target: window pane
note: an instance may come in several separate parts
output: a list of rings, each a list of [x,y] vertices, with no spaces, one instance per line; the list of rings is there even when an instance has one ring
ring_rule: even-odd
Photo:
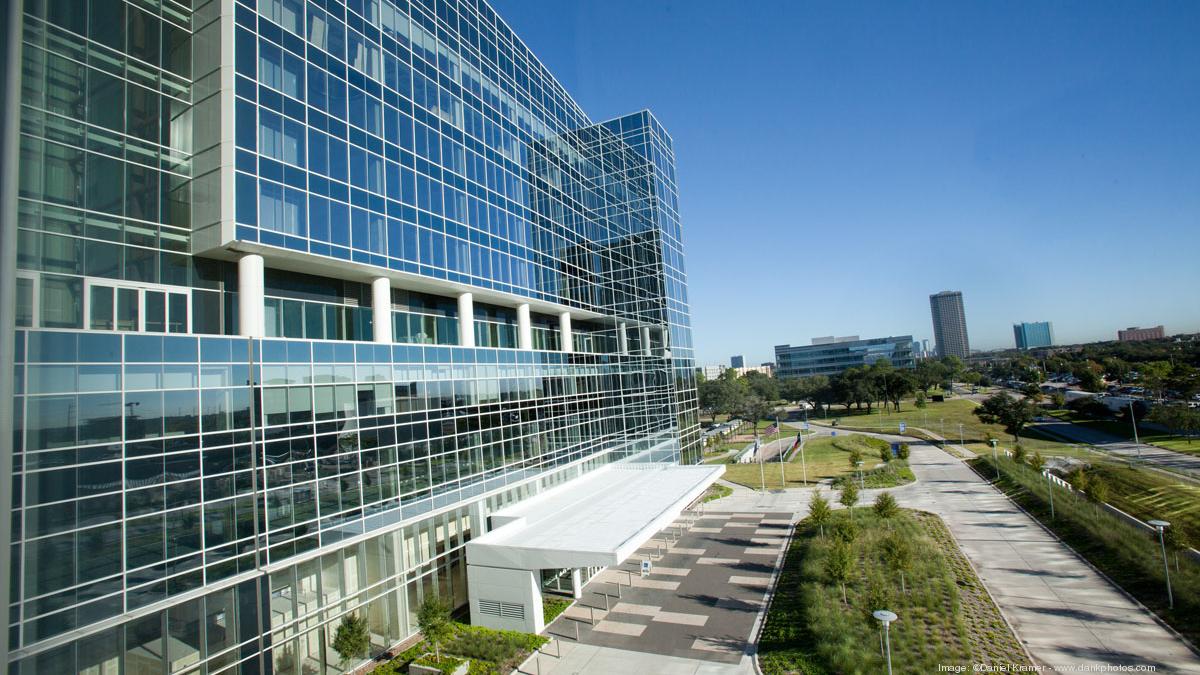
[[[114,289],[107,286],[95,285],[90,288],[90,316],[89,325],[91,330],[112,330],[114,326],[113,318],[114,308]]]
[[[187,295],[180,293],[169,293],[169,332],[176,333],[186,333],[188,326]]]
[[[138,331],[138,291],[134,289],[122,288],[117,290],[117,330],[126,331]]]
[[[43,275],[40,300],[41,304],[41,326],[51,328],[80,328],[82,323],[82,283],[80,279],[74,278]]]
[[[17,327],[31,327],[33,324],[33,280],[26,278],[17,278],[16,320]]]
[[[164,292],[154,291],[145,291],[145,331],[150,332],[165,332],[166,319],[165,296]]]

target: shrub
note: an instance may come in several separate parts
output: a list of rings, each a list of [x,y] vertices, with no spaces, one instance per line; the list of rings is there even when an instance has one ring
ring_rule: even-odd
[[[1109,486],[1107,481],[1101,476],[1094,476],[1089,479],[1088,483],[1087,496],[1093,500],[1099,503],[1107,502],[1109,494]]]
[[[833,536],[837,541],[849,544],[853,542],[859,534],[860,530],[854,520],[840,519],[833,527]]]
[[[882,462],[886,464],[892,460],[893,456],[890,447],[879,448],[879,455]]]
[[[824,536],[824,525],[829,522],[832,512],[828,501],[818,490],[814,494],[809,505],[809,520],[814,524],[818,526],[822,536]]]
[[[366,620],[356,614],[351,613],[343,617],[336,630],[332,646],[339,656],[343,665],[357,658],[365,657],[369,646],[369,635]]]
[[[450,612],[448,607],[438,596],[428,596],[418,608],[417,617],[418,628],[426,640],[434,650],[436,657],[440,657],[442,643],[453,635],[453,625],[450,619]]]
[[[878,495],[873,505],[873,509],[876,515],[881,519],[889,521],[899,513],[899,508],[897,502],[890,492],[883,492]]]
[[[1039,451],[1035,451],[1029,461],[1031,467],[1040,472],[1045,465],[1045,460]]]
[[[892,597],[890,589],[884,579],[878,575],[872,575],[868,580],[864,600],[865,606],[861,608],[866,619],[874,622],[872,612],[881,609],[886,609],[892,606]]]
[[[848,509],[852,509],[857,504],[859,497],[859,490],[857,485],[852,481],[848,481],[842,488],[839,501],[842,505]]]
[[[1013,460],[1019,464],[1025,464],[1027,455],[1025,448],[1019,443],[1014,445],[1012,453]]]
[[[856,468],[859,462],[863,461],[863,456],[861,450],[856,448],[851,450],[849,456],[849,464],[851,468]]]
[[[900,443],[898,450],[898,458],[902,460],[907,460],[910,455],[910,448],[908,443]]]
[[[563,598],[549,596],[543,596],[543,602],[544,622],[548,625],[566,610],[573,603]]]

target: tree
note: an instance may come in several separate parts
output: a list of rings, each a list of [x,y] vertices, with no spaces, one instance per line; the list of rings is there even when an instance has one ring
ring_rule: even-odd
[[[1039,403],[1045,396],[1037,384],[1031,382],[1022,386],[1020,391],[1025,397],[1034,403]]]
[[[780,400],[780,389],[778,381],[774,378],[758,371],[748,371],[741,378],[745,383],[751,393],[769,402]]]
[[[450,611],[447,605],[437,596],[430,595],[419,607],[417,617],[418,628],[428,643],[434,648],[436,661],[440,661],[440,645],[452,635],[453,627],[450,618]]]
[[[838,500],[846,509],[850,511],[851,517],[853,517],[853,508],[857,503],[859,499],[859,491],[857,486],[854,482],[852,477],[847,477]]]
[[[1040,451],[1035,451],[1029,461],[1029,465],[1038,472],[1042,471],[1045,465],[1045,459],[1040,453]]]
[[[946,378],[947,372],[945,365],[938,360],[926,359],[918,363],[913,373],[918,390],[924,393],[941,382]]]
[[[901,581],[902,593],[906,593],[905,580],[905,572],[912,568],[913,552],[910,541],[899,533],[893,533],[882,541],[884,561],[890,569],[899,574]]]
[[[979,406],[972,411],[974,415],[984,423],[1002,425],[1007,433],[1012,435],[1015,443],[1019,442],[1019,434],[1026,425],[1033,420],[1037,413],[1036,407],[1027,399],[1016,400],[1002,392],[989,397]]]
[[[890,462],[892,458],[892,452],[890,446],[881,446],[879,449],[879,455],[882,462],[886,464]]]
[[[901,442],[899,446],[897,454],[898,458],[902,460],[907,460],[910,455],[910,447],[908,443]]]
[[[927,407],[927,398],[924,390],[918,390],[915,399],[914,406],[918,409],[923,409]]]
[[[891,520],[899,514],[899,508],[895,499],[890,492],[882,492],[877,497],[872,507],[876,515],[881,519],[888,522],[889,530],[891,527]]]
[[[1066,404],[1066,399],[1064,394],[1060,392],[1056,392],[1050,396],[1052,405],[1055,409],[1062,409]]]
[[[1151,361],[1138,364],[1139,380],[1147,390],[1154,392],[1157,399],[1161,400],[1166,383],[1172,369],[1171,363],[1167,361]]]
[[[1193,435],[1200,431],[1200,411],[1194,410],[1181,405],[1159,405],[1154,407],[1145,420],[1161,425],[1177,435],[1182,435],[1187,437],[1190,445]]]
[[[814,524],[818,526],[822,537],[825,534],[824,527],[829,521],[832,516],[832,511],[828,500],[818,490],[813,496],[809,505],[809,520]]]
[[[369,636],[367,623],[365,619],[351,612],[343,617],[336,630],[332,645],[334,649],[341,658],[341,664],[344,666],[355,658],[361,658],[366,656],[369,645]]]
[[[845,584],[849,580],[853,562],[853,552],[849,543],[842,541],[836,541],[830,549],[826,557],[824,566],[826,575],[833,581],[839,584],[842,590],[844,604],[848,604]]]
[[[1167,548],[1173,552],[1177,575],[1179,572],[1179,553],[1192,547],[1192,543],[1185,532],[1177,526],[1167,528],[1164,534],[1164,541]]]

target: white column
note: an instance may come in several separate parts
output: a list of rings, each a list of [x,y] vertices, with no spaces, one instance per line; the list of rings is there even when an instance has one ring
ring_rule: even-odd
[[[618,325],[618,344],[619,352],[624,355],[628,355],[629,351],[628,346],[627,323],[621,321]]]
[[[246,337],[264,337],[264,259],[258,254],[245,254],[238,260],[238,303],[239,335]]]
[[[517,306],[518,344],[519,349],[528,350],[532,350],[532,331],[530,313],[530,307],[528,303],[522,303]]]
[[[473,296],[471,292],[463,292],[458,297],[459,342],[460,347],[475,347]]]
[[[391,280],[383,276],[373,280],[372,287],[373,329],[374,343],[391,344],[393,340],[392,331],[393,324],[392,316]]]
[[[562,312],[560,315],[560,347],[562,352],[570,353],[573,352],[573,343],[571,321],[571,316],[569,312]]]
[[[641,326],[640,330],[641,334],[642,352],[645,355],[651,355],[650,334],[650,330],[649,326]]]

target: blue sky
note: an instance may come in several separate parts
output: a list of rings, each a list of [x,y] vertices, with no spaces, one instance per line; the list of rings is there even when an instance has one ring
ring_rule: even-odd
[[[1012,347],[1012,322],[1052,320],[1060,343],[1112,339],[1121,326],[1164,324],[1169,332],[1200,332],[1200,38],[1200,2],[736,2],[617,0],[495,0],[495,6],[596,121],[650,107],[675,138],[697,363],[718,363],[737,353],[754,363],[772,360],[774,344],[807,344],[811,336],[908,334],[931,339],[928,294],[946,289],[962,290],[973,348]]]

